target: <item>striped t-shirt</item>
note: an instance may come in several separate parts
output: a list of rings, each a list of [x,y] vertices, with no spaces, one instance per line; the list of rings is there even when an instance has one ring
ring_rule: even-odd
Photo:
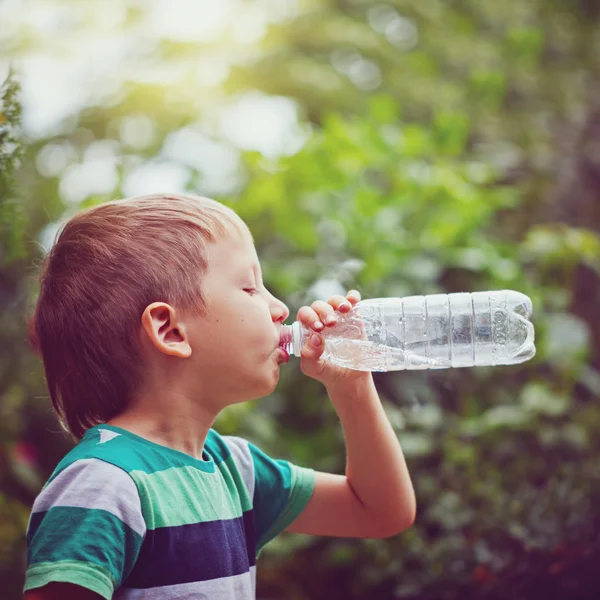
[[[27,535],[27,567],[25,590],[43,586],[50,582],[68,582],[90,589],[106,599],[133,600],[165,600],[186,599],[243,600],[255,598],[257,555],[265,544],[292,523],[306,505],[314,488],[314,471],[296,466],[286,461],[271,459],[254,445],[238,437],[222,436],[211,429],[205,442],[202,460],[157,444],[115,426],[99,425],[87,431],[80,443],[63,458],[33,504]]]

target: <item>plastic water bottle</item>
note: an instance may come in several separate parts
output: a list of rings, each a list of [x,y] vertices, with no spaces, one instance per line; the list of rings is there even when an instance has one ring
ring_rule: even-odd
[[[320,332],[326,342],[322,358],[342,367],[364,371],[386,371],[517,364],[530,359],[535,355],[534,330],[531,322],[532,302],[527,296],[514,290],[371,299],[359,301],[349,313],[337,313],[337,324]],[[291,355],[300,356],[302,348],[311,332],[298,321],[290,325],[281,327],[281,348]]]

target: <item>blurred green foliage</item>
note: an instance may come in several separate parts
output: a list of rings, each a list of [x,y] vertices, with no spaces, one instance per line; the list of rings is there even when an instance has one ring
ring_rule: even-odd
[[[22,241],[22,236],[24,228],[24,216],[20,207],[13,196],[14,190],[14,172],[19,163],[21,148],[19,142],[19,131],[21,107],[18,101],[19,85],[13,74],[9,74],[5,81],[0,85],[0,261],[11,261],[25,256],[25,250]]]
[[[246,151],[238,187],[220,197],[243,217],[253,231],[268,287],[294,311],[317,298],[355,287],[368,297],[511,288],[527,293],[533,300],[538,353],[534,360],[519,366],[376,374],[377,387],[407,457],[419,500],[417,523],[395,540],[333,540],[283,534],[266,548],[259,565],[259,598],[411,598],[423,600],[466,598],[599,598],[596,564],[600,558],[600,470],[598,466],[600,418],[600,197],[599,14],[596,3],[584,1],[476,2],[334,0],[303,3],[295,16],[271,26],[258,51],[232,70],[223,88],[231,97],[252,89],[297,100],[307,138],[300,150],[275,157]],[[23,219],[0,219],[4,257],[0,265],[0,577],[2,598],[17,598],[22,580],[24,523],[36,491],[69,446],[52,417],[40,365],[24,344],[24,315],[35,297],[34,267],[42,252],[38,241],[46,227],[82,206],[121,196],[131,169],[162,157],[170,132],[199,127],[198,106],[184,83],[126,84],[119,102],[82,108],[59,132],[25,140],[23,161],[12,196],[2,178],[0,211],[18,197]],[[226,410],[216,425],[222,433],[247,436],[266,451],[316,469],[344,472],[343,435],[323,387],[301,375],[297,362],[289,364],[274,395]],[[117,148],[119,177],[110,193],[90,193],[78,203],[65,193],[67,178],[106,140]],[[18,118],[14,82],[5,88],[0,129],[0,161],[4,161]],[[153,140],[139,149],[125,143],[121,123],[140,114],[153,122]],[[200,44],[162,43],[157,47],[155,61],[198,55]],[[192,172],[187,189],[204,193],[207,174],[190,160],[178,159]],[[50,153],[61,148],[68,161],[53,171],[43,168]],[[126,26],[134,27],[137,13],[132,11]]]
[[[19,410],[26,399],[26,394],[34,391],[22,382],[26,381],[25,373],[16,367],[27,362],[26,351],[20,342],[23,333],[22,312],[16,310],[19,303],[18,281],[23,279],[24,261],[27,257],[24,241],[25,217],[16,197],[14,187],[14,175],[20,159],[19,129],[21,108],[18,100],[19,86],[14,76],[10,75],[0,86],[0,357],[0,594],[5,584],[13,596],[2,593],[2,597],[15,597],[16,583],[15,573],[23,569],[23,527],[27,524],[29,500],[39,487],[41,480],[36,468],[18,457],[18,450],[24,447],[18,437]],[[20,492],[29,491],[25,498]]]

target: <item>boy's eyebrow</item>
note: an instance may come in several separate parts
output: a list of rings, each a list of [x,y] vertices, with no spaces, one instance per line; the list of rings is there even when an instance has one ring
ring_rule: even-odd
[[[250,263],[252,264],[245,263],[241,270],[241,272],[246,272],[249,268],[255,276],[258,275],[258,278],[262,279],[262,271],[259,263]]]
[[[260,279],[262,280],[262,272],[261,267],[259,263],[254,263],[252,267],[258,274]]]

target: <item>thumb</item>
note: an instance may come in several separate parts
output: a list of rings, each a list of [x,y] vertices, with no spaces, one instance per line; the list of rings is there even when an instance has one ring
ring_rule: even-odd
[[[316,333],[312,333],[307,340],[301,352],[301,357],[306,360],[315,361],[319,359],[322,354],[324,350],[324,342],[323,338],[320,334]]]

